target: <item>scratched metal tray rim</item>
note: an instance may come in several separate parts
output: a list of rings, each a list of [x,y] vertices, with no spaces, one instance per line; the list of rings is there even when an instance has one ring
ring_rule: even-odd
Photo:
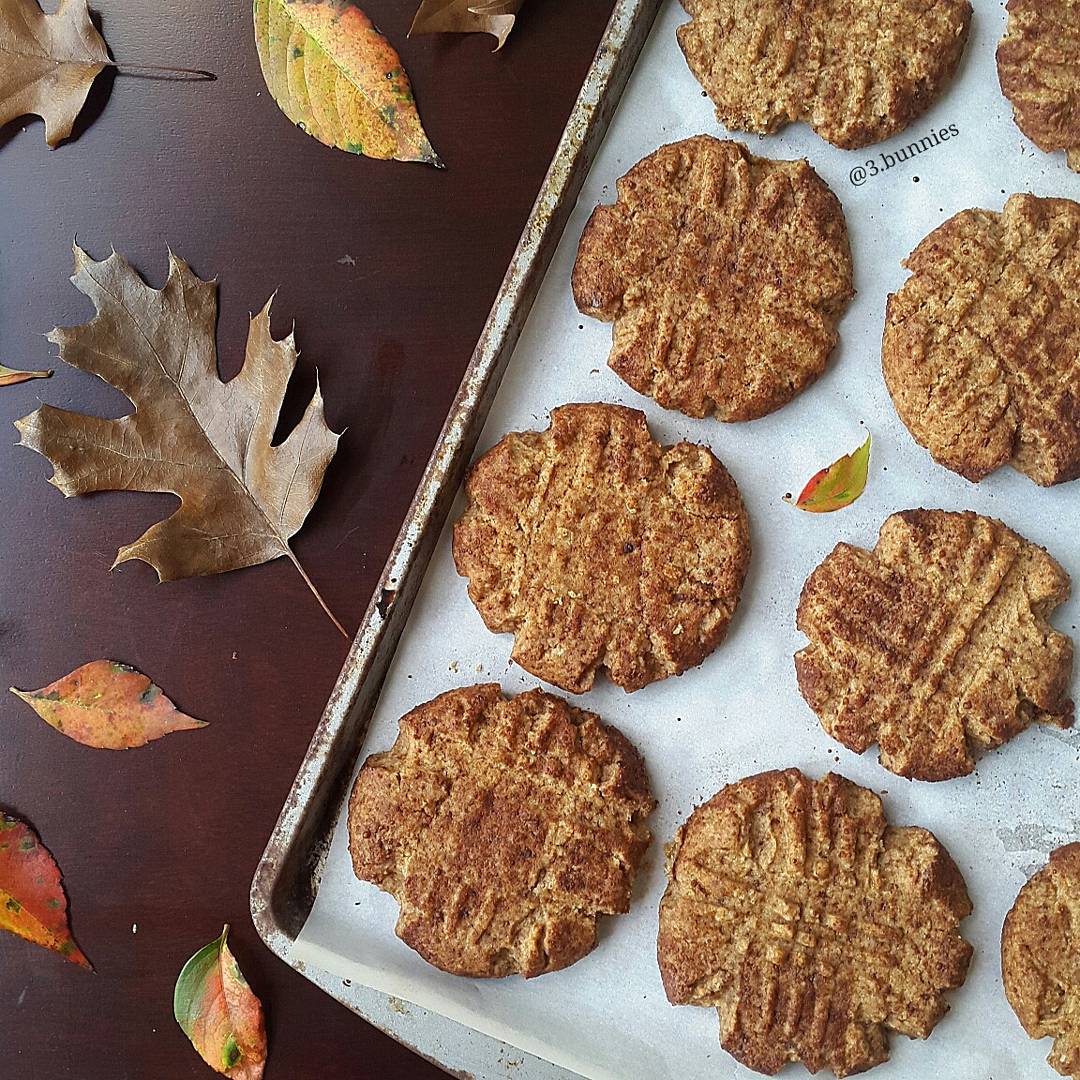
[[[508,363],[578,195],[656,15],[662,0],[616,0],[611,16],[408,513],[259,864],[251,886],[250,907],[254,925],[269,949],[335,998],[397,1039],[399,1035],[362,1012],[353,993],[339,981],[323,980],[291,961],[290,950],[312,907],[337,817],[386,675],[419,588]]]

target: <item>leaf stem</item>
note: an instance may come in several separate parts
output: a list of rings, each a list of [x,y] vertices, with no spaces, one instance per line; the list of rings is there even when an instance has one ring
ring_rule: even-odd
[[[351,636],[331,610],[291,549],[286,545],[287,555],[322,608],[342,635],[349,640]]]
[[[214,73],[205,70],[153,65],[134,64],[126,62],[109,61],[107,65],[115,68],[119,71],[140,72],[163,74],[173,74],[193,76],[200,80],[211,81],[216,81],[217,77]]]

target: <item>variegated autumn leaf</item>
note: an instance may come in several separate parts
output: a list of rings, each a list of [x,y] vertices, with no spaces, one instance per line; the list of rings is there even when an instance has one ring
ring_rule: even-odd
[[[0,125],[23,115],[34,114],[44,118],[47,145],[52,149],[69,136],[95,77],[111,62],[103,39],[91,22],[86,0],[61,0],[55,14],[45,14],[36,0],[0,0]]]
[[[497,39],[496,51],[502,48],[515,24],[517,14],[523,0],[422,0],[408,35],[445,32],[467,33],[482,32],[490,34]]]
[[[18,384],[32,379],[47,378],[52,375],[52,370],[28,371],[12,369],[0,364],[0,387]]]
[[[441,164],[422,127],[408,78],[397,52],[353,0],[254,0],[253,9],[256,41],[263,75],[270,93],[288,118],[323,144],[373,158]]]
[[[796,507],[805,511],[818,513],[835,511],[851,504],[863,493],[867,481],[871,439],[868,433],[864,444],[852,453],[845,455],[826,468],[821,470],[812,477],[795,502]]]
[[[219,938],[201,949],[185,964],[176,983],[174,994],[174,1016],[204,1061],[217,1072],[235,1080],[261,1080],[268,1050],[261,1003],[251,990],[227,945],[228,924]]]
[[[131,667],[108,660],[99,660],[85,665],[40,690],[24,692],[11,687],[12,692],[32,707],[42,719],[64,735],[87,746],[116,750],[138,747],[174,732],[198,729],[208,725],[179,711],[166,695],[148,678]]]
[[[0,928],[58,953],[69,961],[89,970],[93,968],[73,939],[68,922],[67,905],[59,868],[30,825],[0,811]]]

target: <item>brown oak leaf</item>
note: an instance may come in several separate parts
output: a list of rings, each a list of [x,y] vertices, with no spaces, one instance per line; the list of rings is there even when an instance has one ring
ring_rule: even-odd
[[[514,26],[522,0],[422,0],[409,31],[409,36],[416,34],[447,32],[466,33],[483,32],[493,35],[497,40],[496,51],[502,48]]]
[[[128,396],[136,410],[118,419],[101,419],[44,405],[16,423],[22,444],[46,456],[55,467],[50,482],[67,496],[107,490],[174,493],[182,504],[172,516],[152,526],[135,542],[121,547],[113,566],[137,558],[155,567],[161,581],[225,572],[288,556],[342,633],[346,633],[325,604],[288,544],[314,505],[339,438],[325,423],[322,395],[318,384],[300,422],[278,447],[271,444],[284,394],[298,357],[293,334],[279,341],[270,336],[270,302],[251,321],[244,366],[235,378],[223,383],[218,374],[215,335],[217,308],[216,283],[203,281],[171,252],[169,276],[163,290],[152,289],[117,252],[97,263],[76,245],[73,284],[95,303],[97,317],[80,327],[54,330],[49,336],[65,362],[102,378]]]
[[[105,42],[91,22],[86,0],[61,0],[55,14],[44,14],[36,0],[0,0],[0,126],[28,113],[44,118],[46,141],[49,147],[55,147],[70,135],[75,119],[85,103],[91,84],[104,67],[111,63]]]

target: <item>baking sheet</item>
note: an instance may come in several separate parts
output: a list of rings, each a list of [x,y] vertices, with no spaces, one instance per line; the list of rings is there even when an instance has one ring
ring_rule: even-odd
[[[797,692],[791,655],[806,643],[793,624],[798,594],[804,579],[839,539],[871,547],[887,514],[913,506],[971,509],[998,517],[1052,552],[1080,582],[1080,481],[1044,491],[1008,468],[975,486],[935,465],[898,421],[881,377],[879,356],[885,297],[906,279],[899,262],[936,224],[968,205],[999,209],[1014,190],[1080,198],[1080,177],[1066,169],[1062,155],[1043,155],[1020,134],[998,89],[993,56],[1006,17],[999,3],[976,0],[971,38],[957,79],[941,101],[904,134],[863,151],[837,151],[799,124],[767,138],[733,134],[758,155],[808,159],[839,196],[847,214],[858,293],[840,325],[841,342],[823,379],[777,413],[746,425],[690,420],[632,392],[606,366],[611,327],[578,315],[568,285],[579,235],[595,203],[614,199],[614,179],[660,144],[703,132],[723,134],[677,48],[675,29],[687,16],[670,0],[662,10],[587,181],[507,371],[478,450],[482,453],[507,431],[546,428],[550,408],[569,401],[612,401],[644,409],[655,437],[666,443],[685,439],[709,445],[736,477],[749,510],[754,551],[742,602],[727,641],[701,667],[630,695],[604,681],[574,701],[622,729],[644,753],[659,806],[651,821],[655,842],[639,877],[631,914],[602,920],[598,949],[569,969],[533,980],[465,980],[437,972],[393,936],[397,901],[352,877],[343,818],[335,832],[314,907],[290,958],[429,1008],[590,1078],[753,1077],[720,1049],[714,1011],[667,1004],[655,962],[656,909],[664,887],[662,846],[694,807],[726,783],[763,769],[795,765],[816,777],[831,768],[883,794],[891,822],[927,826],[946,844],[965,876],[976,910],[963,927],[976,949],[966,985],[950,996],[952,1010],[925,1043],[892,1035],[892,1059],[873,1073],[885,1080],[943,1075],[960,1080],[1050,1077],[1048,1044],[1029,1041],[1003,998],[998,961],[999,927],[1021,884],[1056,845],[1080,837],[1080,733],[1036,727],[980,760],[975,775],[939,785],[905,781],[880,768],[874,750],[857,757],[829,739]],[[385,684],[361,757],[392,745],[400,715],[444,690],[491,679],[513,694],[538,682],[508,662],[512,639],[488,633],[453,568],[448,530],[440,541]],[[867,493],[853,506],[833,515],[803,515],[781,501],[821,466],[859,445],[867,428],[875,438]],[[896,151],[952,124],[958,133],[903,162]],[[1071,634],[1080,620],[1080,600],[1059,607],[1054,623]],[[808,1075],[794,1065],[784,1075]]]

